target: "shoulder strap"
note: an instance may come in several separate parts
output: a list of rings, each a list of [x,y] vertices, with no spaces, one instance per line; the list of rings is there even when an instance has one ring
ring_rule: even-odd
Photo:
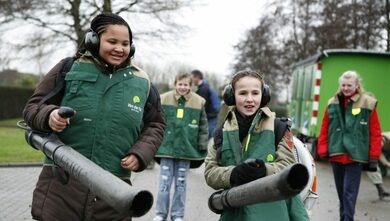
[[[63,64],[59,72],[56,77],[56,85],[54,89],[44,97],[42,99],[38,104],[38,106],[40,106],[51,98],[58,94],[61,90],[63,90],[65,85],[64,78],[71,68],[75,59],[74,57],[67,57],[63,59]]]
[[[277,146],[283,137],[286,130],[290,128],[292,124],[291,120],[288,118],[284,117],[278,118],[279,117],[275,118],[274,123],[275,127],[274,125],[275,142],[275,146]]]
[[[223,133],[223,132],[223,123],[219,128],[218,126],[214,133],[214,147],[216,150],[217,151],[216,156],[217,162],[219,162],[221,158],[222,152]]]

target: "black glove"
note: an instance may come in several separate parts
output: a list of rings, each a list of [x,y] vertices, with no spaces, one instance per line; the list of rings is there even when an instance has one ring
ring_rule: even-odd
[[[244,162],[240,164],[233,168],[230,178],[230,182],[232,187],[241,185],[252,181],[263,177],[266,175],[266,169],[265,164],[263,160],[255,159],[249,159]]]
[[[371,172],[375,172],[377,171],[378,161],[376,160],[369,160],[369,162],[368,163],[363,165],[363,170]]]

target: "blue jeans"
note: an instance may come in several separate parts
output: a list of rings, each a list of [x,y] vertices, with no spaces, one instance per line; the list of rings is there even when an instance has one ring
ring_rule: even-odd
[[[209,118],[207,119],[208,123],[208,130],[209,134],[208,137],[209,139],[213,137],[214,133],[214,131],[216,128],[217,123],[217,119],[216,117],[214,118]]]
[[[333,162],[331,162],[332,167],[336,186],[339,202],[340,221],[353,221],[354,219],[355,207],[360,185],[361,176],[362,168],[362,164],[356,163],[348,164],[344,164]]]
[[[190,164],[190,161],[186,160],[173,159],[169,158],[161,158],[160,165],[160,181],[159,190],[157,196],[156,211],[156,215],[162,217],[166,219],[168,215],[170,202],[170,191],[174,176],[175,178],[175,190],[172,201],[171,214],[171,219],[173,220],[176,218],[183,218],[184,216],[186,195],[186,179]]]

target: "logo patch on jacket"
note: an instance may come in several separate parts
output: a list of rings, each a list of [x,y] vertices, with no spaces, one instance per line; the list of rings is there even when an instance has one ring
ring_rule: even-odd
[[[137,105],[135,104],[140,103],[140,97],[138,96],[134,96],[132,100],[133,102],[133,104],[129,103],[128,104],[127,106],[131,109],[130,110],[135,112],[138,113],[142,112],[142,107],[137,106]]]
[[[194,128],[198,128],[198,123],[196,119],[193,119],[190,124],[188,124],[189,127]]]
[[[138,96],[134,96],[133,99],[133,103],[139,103],[140,102],[140,98]]]

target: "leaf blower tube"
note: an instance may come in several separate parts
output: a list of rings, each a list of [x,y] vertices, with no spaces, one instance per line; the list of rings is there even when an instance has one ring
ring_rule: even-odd
[[[252,204],[283,200],[290,198],[300,193],[307,183],[309,178],[308,170],[303,164],[297,163],[287,167],[279,173],[267,176],[242,185],[229,189],[216,192],[211,195],[208,201],[209,209],[218,214],[221,214],[225,208],[236,208]]]
[[[33,147],[42,151],[47,156],[63,169],[111,206],[121,213],[137,217],[145,215],[150,209],[153,203],[153,196],[148,190],[137,190],[136,188],[132,187],[114,175],[100,167],[69,146],[68,146],[61,142],[55,134],[46,135],[27,129],[25,134],[27,142]]]

